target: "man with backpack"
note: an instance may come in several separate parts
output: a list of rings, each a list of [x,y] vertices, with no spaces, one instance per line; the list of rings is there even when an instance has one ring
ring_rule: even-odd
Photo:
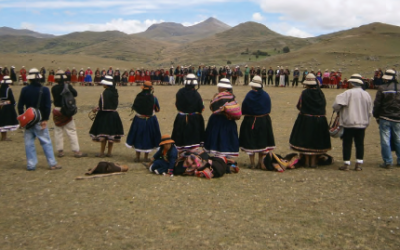
[[[51,90],[54,102],[53,118],[55,125],[54,133],[55,143],[56,150],[58,151],[58,157],[64,157],[63,142],[63,132],[65,131],[70,141],[71,148],[76,158],[87,157],[87,154],[80,152],[79,144],[76,129],[75,123],[72,117],[77,112],[77,108],[75,104],[75,98],[77,95],[77,91],[69,84],[65,82],[67,78],[64,71],[60,70],[56,72],[55,80],[58,85],[53,86]]]
[[[24,140],[27,163],[27,170],[32,171],[36,170],[36,166],[38,162],[35,144],[36,137],[40,142],[40,144],[43,149],[50,170],[57,170],[63,168],[58,165],[55,158],[52,144],[48,129],[47,122],[50,115],[51,105],[50,92],[48,88],[41,85],[41,78],[43,77],[35,67],[29,70],[27,78],[30,84],[22,88],[18,103],[18,112],[22,117],[22,119],[27,116],[25,114],[29,108],[37,109],[39,115],[37,117],[36,123],[31,124],[31,126],[26,125],[24,133]]]

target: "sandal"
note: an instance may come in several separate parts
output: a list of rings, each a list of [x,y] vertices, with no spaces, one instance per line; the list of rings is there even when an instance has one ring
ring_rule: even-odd
[[[113,154],[107,154],[104,156],[109,157],[110,157],[111,159],[112,155]]]
[[[140,162],[140,159],[136,158],[135,157],[133,161],[136,162]]]
[[[344,171],[348,171],[349,169],[349,165],[347,164],[342,165],[344,166],[339,167],[339,170]]]
[[[362,171],[362,169],[361,164],[356,163],[354,170],[357,171]]]
[[[62,166],[56,165],[49,168],[51,170],[57,170],[62,169]]]
[[[94,155],[96,156],[94,157],[102,158],[106,157],[104,156],[106,155],[98,153]]]
[[[59,151],[57,157],[61,158],[64,157],[64,152],[63,151]]]
[[[75,158],[79,158],[86,157],[89,155],[86,153],[78,152],[80,153],[75,153],[74,156]]]

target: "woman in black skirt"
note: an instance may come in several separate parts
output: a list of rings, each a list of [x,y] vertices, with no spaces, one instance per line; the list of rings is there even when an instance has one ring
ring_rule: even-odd
[[[271,111],[271,100],[268,94],[262,88],[262,80],[260,76],[255,76],[249,85],[253,88],[246,96],[242,105],[242,112],[244,119],[241,125],[240,130],[239,143],[241,150],[248,154],[251,162],[250,168],[261,168],[263,157],[263,155],[275,148],[275,143],[271,119],[269,115]],[[257,166],[255,164],[255,153],[259,154]]]
[[[198,85],[197,78],[194,74],[188,74],[186,80],[186,85],[177,92],[176,97],[176,105],[178,113],[175,119],[173,130],[171,138],[175,141],[176,146],[179,151],[183,151],[192,149],[201,146],[204,141],[204,134],[205,130],[204,119],[202,115],[204,108],[203,100],[195,88]]]
[[[93,112],[97,113],[97,114],[90,130],[90,135],[93,141],[100,142],[101,146],[100,153],[95,155],[97,157],[112,157],[112,152],[113,144],[116,142],[120,142],[121,137],[124,135],[123,126],[122,122],[118,113],[116,110],[118,106],[118,92],[115,88],[113,84],[113,80],[112,76],[107,75],[104,80],[99,83],[103,85],[105,89],[100,97],[99,103],[99,107],[93,109]],[[108,151],[106,155],[104,153],[107,142],[108,142]]]
[[[331,149],[331,144],[328,123],[326,117],[326,100],[324,95],[319,86],[315,77],[312,73],[309,73],[303,83],[307,87],[302,93],[298,102],[297,108],[300,112],[293,127],[290,138],[290,147],[294,150],[299,152],[305,156],[305,166],[315,168],[317,167],[316,163],[317,156],[325,153]]]
[[[9,76],[5,76],[1,82],[0,93],[0,123],[1,141],[11,141],[11,139],[7,138],[7,132],[17,130],[19,126],[19,123],[17,119],[17,114],[15,108],[16,103],[11,89],[8,85],[13,83]]]

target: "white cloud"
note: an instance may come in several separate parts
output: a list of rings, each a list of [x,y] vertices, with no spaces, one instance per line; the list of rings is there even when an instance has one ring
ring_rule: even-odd
[[[284,22],[269,22],[265,25],[269,28],[274,31],[283,35],[291,36],[296,37],[304,38],[309,37],[313,37],[314,35],[305,31],[302,29],[298,27],[295,27],[288,23]]]
[[[253,20],[256,21],[260,22],[261,21],[265,20],[265,16],[264,18],[260,13],[256,12],[258,13],[254,13],[252,16]]]
[[[24,29],[35,30],[36,26],[34,24],[26,22],[22,22],[21,25],[21,29]]]
[[[104,31],[117,30],[129,34],[136,33],[144,31],[153,24],[164,22],[164,20],[147,20],[143,21],[135,20],[125,20],[120,18],[118,19],[114,19],[106,23],[102,24],[80,23],[73,23],[53,24],[49,24],[41,25],[40,29],[47,32],[52,32],[56,34],[62,34],[79,31]]]
[[[308,0],[306,4],[301,4],[296,0],[275,1],[257,0],[252,0],[258,2],[265,13],[271,13],[281,15],[280,20],[307,27],[305,32],[314,33],[325,33],[355,27],[374,22],[382,22],[396,25],[400,25],[400,15],[398,15],[398,8],[394,8],[399,4],[399,0],[354,0],[350,1],[346,0]]]
[[[301,30],[295,27],[291,27],[290,29],[286,31],[286,35],[296,37],[304,38],[311,37],[315,36],[307,32]]]

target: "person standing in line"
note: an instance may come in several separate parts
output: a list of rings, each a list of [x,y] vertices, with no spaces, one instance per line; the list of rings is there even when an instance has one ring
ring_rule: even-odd
[[[280,75],[281,73],[280,68],[278,65],[277,68],[275,71],[275,87],[278,87],[279,85]]]
[[[175,105],[178,111],[177,115],[174,122],[172,135],[171,137],[175,142],[178,151],[187,151],[201,146],[204,142],[205,125],[202,113],[204,109],[204,104],[201,96],[195,88],[198,84],[197,77],[193,74],[188,74],[186,79],[185,86],[177,92]]]
[[[84,82],[86,86],[92,86],[92,78],[93,72],[89,66],[85,72],[85,75]]]
[[[289,68],[287,67],[289,66],[286,66],[285,71],[285,87],[289,87],[290,85],[290,73],[291,73]]]
[[[171,66],[169,70],[169,81],[170,85],[175,85],[174,72],[174,68],[171,64]]]
[[[302,92],[296,107],[300,111],[294,125],[291,133],[289,142],[292,149],[298,152],[305,157],[305,167],[317,168],[317,156],[325,153],[331,149],[331,143],[328,123],[326,117],[326,100],[324,95],[317,82],[315,75],[309,73],[303,83],[307,87]]]
[[[154,88],[150,81],[145,81],[142,87],[141,85],[142,90],[136,97],[132,106],[132,108],[136,113],[130,128],[125,145],[129,148],[135,147],[136,157],[133,162],[141,162],[141,153],[144,153],[144,162],[149,162],[148,154],[158,146],[161,140],[161,134],[158,120],[155,114],[160,111],[160,108],[158,100],[153,94]]]
[[[303,85],[303,83],[306,79],[306,78],[309,73],[308,69],[306,68],[303,73],[302,78],[301,84],[302,83]]]
[[[42,77],[40,80],[40,81],[43,85],[46,81],[46,70],[44,66],[40,69],[40,73]]]
[[[298,81],[300,74],[299,70],[297,69],[299,68],[295,68],[294,72],[293,73],[293,78],[292,87],[296,86],[297,88],[298,84]]]
[[[350,167],[351,152],[353,140],[354,140],[356,151],[356,161],[354,171],[361,171],[363,162],[364,152],[364,145],[365,131],[369,124],[372,113],[372,101],[370,95],[362,89],[363,83],[361,75],[357,74],[353,74],[349,80],[352,86],[352,88],[341,94],[337,95],[334,103],[332,107],[340,116],[339,125],[343,127],[342,144],[342,149],[344,165],[339,168],[339,170],[348,171]]]
[[[27,72],[24,65],[23,67],[22,65],[21,71],[20,69],[20,73],[23,83],[23,85],[26,85],[27,83]]]
[[[393,160],[391,150],[394,149],[397,157],[397,166],[400,166],[400,92],[397,79],[396,78],[396,72],[390,69],[385,71],[384,75],[382,76],[383,84],[378,89],[374,102],[373,115],[376,119],[379,125],[380,136],[381,152],[383,163],[379,166],[382,168],[388,169],[392,168]],[[391,147],[391,141],[393,148]]]
[[[11,141],[11,139],[7,137],[7,132],[14,131],[19,128],[19,123],[17,119],[17,114],[15,108],[16,103],[14,97],[13,92],[9,85],[13,83],[9,76],[4,76],[1,82],[0,91],[0,123],[1,141]]]
[[[252,89],[247,94],[242,104],[242,112],[244,119],[240,128],[239,145],[242,151],[246,152],[249,156],[250,160],[250,168],[254,169],[255,168],[260,169],[262,160],[264,155],[275,148],[275,144],[274,137],[270,115],[271,109],[271,100],[268,94],[262,88],[263,84],[260,76],[255,76],[249,85]],[[255,153],[259,155],[257,164],[255,164]]]
[[[248,67],[248,65],[245,65],[244,80],[244,85],[248,85],[249,84],[250,70]]]
[[[269,70],[267,71],[268,79],[268,87],[270,84],[270,82],[272,87],[274,83],[273,80],[274,70],[273,72],[272,67],[269,67]]]
[[[27,162],[27,170],[32,171],[36,170],[36,166],[38,162],[35,144],[35,139],[38,138],[45,154],[50,170],[57,170],[63,168],[58,165],[55,158],[52,144],[48,129],[47,123],[50,115],[51,107],[50,90],[46,87],[41,85],[42,76],[36,68],[31,68],[27,77],[30,83],[30,84],[22,88],[21,91],[18,103],[18,112],[20,115],[24,113],[24,108],[28,109],[29,107],[37,108],[39,103],[39,108],[42,120],[30,128],[24,130],[24,139]]]
[[[267,84],[267,72],[265,67],[264,66],[261,72],[262,80],[263,85],[266,86]]]
[[[15,67],[13,66],[11,66],[10,78],[12,82],[11,85],[13,85],[13,83],[17,82],[17,77],[15,71]]]
[[[218,93],[215,94],[210,104],[210,109],[213,113],[209,118],[205,134],[204,148],[208,153],[212,153],[217,156],[232,157],[237,157],[239,154],[239,141],[236,121],[229,118],[223,110],[222,108],[226,103],[235,101],[235,96],[232,90],[232,86],[228,79],[224,78],[218,84]]]
[[[86,153],[82,153],[80,150],[76,128],[75,122],[73,118],[65,116],[61,111],[63,103],[62,96],[66,84],[68,89],[74,97],[77,97],[77,91],[69,84],[65,82],[67,78],[64,71],[58,70],[55,76],[56,85],[52,87],[51,92],[53,99],[54,108],[52,114],[53,112],[53,119],[55,124],[54,133],[55,146],[58,153],[58,157],[64,157],[64,143],[63,132],[65,132],[69,139],[71,147],[75,158],[87,157],[88,155]]]
[[[104,90],[100,96],[99,101],[98,107],[93,109],[92,111],[97,114],[94,120],[91,128],[89,133],[93,141],[101,143],[100,152],[94,156],[101,158],[106,157],[112,157],[112,151],[114,143],[120,142],[121,138],[124,134],[123,125],[119,115],[117,111],[118,104],[119,102],[118,98],[119,98],[118,92],[113,81],[113,76],[108,75],[99,83],[104,86]],[[104,154],[107,143],[108,143],[108,150],[107,154]]]
[[[75,68],[74,66],[71,72],[71,82],[74,87],[75,85],[78,81],[78,73],[76,69]]]
[[[286,76],[287,72],[282,65],[280,68],[280,72],[279,87],[285,87],[286,85]]]

